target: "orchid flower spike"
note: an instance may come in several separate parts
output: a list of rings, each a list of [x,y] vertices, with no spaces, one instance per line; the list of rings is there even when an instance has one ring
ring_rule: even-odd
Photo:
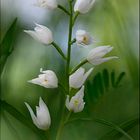
[[[113,47],[109,46],[99,46],[101,47],[97,47],[91,50],[88,55],[87,57],[87,61],[92,64],[94,65],[98,65],[102,63],[106,62],[112,59],[117,59],[118,57],[117,56],[105,57],[104,56],[108,53],[112,51]]]
[[[78,30],[76,33],[76,40],[77,44],[84,45],[89,45],[93,43],[93,38],[88,34],[90,33],[88,33],[84,30]]]
[[[56,7],[57,9],[58,4],[57,6],[57,1],[55,0],[37,0],[37,3],[33,4],[36,6],[43,8],[47,8],[51,10],[55,9]]]
[[[49,111],[47,106],[44,102],[40,96],[39,102],[39,106],[36,106],[36,117],[32,109],[29,104],[25,102],[25,104],[29,111],[34,124],[40,129],[45,130],[49,129],[49,128],[51,124],[51,119]]]
[[[66,102],[66,106],[69,111],[73,111],[74,113],[81,112],[84,108],[85,103],[83,99],[84,95],[84,86],[82,86],[82,88],[75,94],[76,95],[72,97],[70,101],[69,97],[70,99],[69,95],[67,95]]]
[[[71,88],[75,88],[75,89],[79,88],[84,84],[86,80],[93,70],[94,68],[89,69],[86,73],[85,70],[85,69],[81,67],[76,71],[76,72],[71,75],[70,74],[69,83]]]
[[[39,74],[38,78],[33,79],[29,81],[28,82],[42,86],[46,88],[57,88],[58,86],[58,80],[56,74],[52,71],[50,70],[42,71],[42,68],[40,72],[44,74]]]
[[[53,42],[53,36],[51,30],[46,27],[42,25],[41,25],[35,23],[36,27],[35,26],[34,31],[30,30],[24,30],[24,32],[28,34],[36,40],[40,42],[41,43],[49,45],[50,44]]]
[[[88,12],[92,7],[95,2],[95,0],[77,0],[74,6],[74,11],[77,12],[84,14]]]

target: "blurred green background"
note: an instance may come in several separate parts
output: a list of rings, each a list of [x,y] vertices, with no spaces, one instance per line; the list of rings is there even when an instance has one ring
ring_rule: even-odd
[[[139,25],[138,27],[139,19],[139,0],[97,0],[92,10],[88,13],[84,15],[80,15],[74,28],[73,35],[74,37],[76,29],[85,29],[93,35],[96,41],[93,45],[86,48],[81,48],[74,45],[72,49],[72,56],[71,67],[77,64],[81,59],[85,57],[91,48],[101,45],[110,45],[114,46],[114,49],[110,55],[115,55],[119,56],[119,60],[110,61],[97,67],[89,79],[91,85],[92,82],[96,74],[103,71],[103,69],[107,69],[110,74],[113,69],[118,77],[121,72],[125,72],[125,75],[121,82],[121,86],[115,88],[111,87],[101,95],[97,97],[93,95],[96,94],[87,88],[88,93],[84,94],[87,101],[84,111],[81,113],[71,115],[74,118],[78,116],[93,117],[104,119],[115,123],[119,125],[120,124],[139,115],[138,109],[139,107],[139,87],[138,83],[139,77],[138,71],[139,63]],[[57,53],[55,49],[50,46],[44,46],[34,40],[23,32],[24,29],[34,29],[34,22],[44,25],[50,28],[53,32],[55,40],[58,44],[62,46],[63,51],[66,52],[67,48],[68,18],[64,13],[59,10],[50,11],[45,9],[41,9],[33,6],[34,0],[27,1],[21,0],[1,0],[1,24],[0,34],[2,39],[16,16],[18,18],[18,22],[16,38],[14,42],[14,50],[8,59],[1,78],[1,90],[2,98],[12,105],[26,117],[27,119],[31,121],[29,114],[24,104],[25,101],[29,103],[33,107],[38,104],[38,100],[40,96],[44,99],[48,106],[52,117],[52,123],[50,131],[52,139],[54,140],[62,108],[61,99],[61,93],[56,89],[46,89],[42,87],[27,83],[27,81],[36,77],[39,73],[39,68],[50,69],[56,72],[59,78],[63,83],[64,71],[64,63],[60,56]],[[113,129],[95,122],[82,122],[74,122],[66,126],[63,132],[63,136],[62,140],[98,140],[108,132]],[[39,136],[35,133],[23,124],[18,121],[13,117],[4,111],[1,116],[1,140],[39,140]],[[138,129],[138,124],[127,131],[135,140],[139,140]],[[113,138],[111,140],[128,140],[125,136]],[[66,0],[59,0],[60,4],[64,5],[68,7]],[[108,138],[103,137],[103,140],[110,140]],[[86,65],[87,69],[92,65]]]

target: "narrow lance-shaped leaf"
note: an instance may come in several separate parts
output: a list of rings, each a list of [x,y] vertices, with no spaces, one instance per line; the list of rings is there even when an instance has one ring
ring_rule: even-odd
[[[109,73],[107,69],[104,69],[102,73],[103,77],[103,81],[105,90],[108,91],[109,87]]]
[[[97,84],[98,88],[97,86],[99,93],[100,91],[100,95],[104,94],[104,89],[103,84],[102,77],[101,73],[98,73],[97,76]]]
[[[114,69],[111,73],[111,79],[112,87],[115,87],[115,73]]]
[[[13,50],[13,47],[12,47],[15,36],[16,25],[17,23],[17,18],[15,18],[15,19],[9,28],[4,37],[1,43],[0,48],[0,53],[1,55],[8,54]]]
[[[17,17],[13,22],[10,27],[6,33],[6,34],[3,39],[0,45],[0,56],[1,54],[0,61],[0,76],[2,72],[5,64],[8,57],[12,52],[14,48],[13,49],[13,44],[15,37],[16,34],[15,33],[16,29]]]
[[[121,72],[123,73],[119,73],[121,74],[119,75],[115,84],[115,85],[117,88],[125,75],[125,72]]]
[[[121,129],[122,128],[126,133],[128,131],[137,125],[139,121],[139,118],[136,118],[126,121],[119,125]],[[102,136],[99,140],[105,140],[103,139],[113,140],[111,139],[116,140],[117,140],[121,138],[123,135],[123,134],[118,131],[117,132],[114,128],[113,130],[109,132]]]

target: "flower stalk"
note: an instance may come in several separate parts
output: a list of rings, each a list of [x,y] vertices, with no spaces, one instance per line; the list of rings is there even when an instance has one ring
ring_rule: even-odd
[[[63,6],[59,5],[58,4],[58,8],[64,12],[68,15],[70,15],[69,11],[66,10]]]
[[[73,16],[73,9],[72,2],[73,1],[69,0],[70,15],[69,24],[69,28],[68,43],[67,58],[66,70],[66,74],[67,82],[66,80],[67,86],[67,91],[69,95],[69,71],[70,67],[71,53],[71,46],[72,34],[72,30],[73,26],[72,28]]]
[[[67,59],[65,55],[58,45],[54,42],[52,42],[52,44],[62,57],[62,58],[66,60]]]
[[[74,24],[76,20],[80,13],[78,11],[74,13],[76,14],[74,15],[72,24],[74,27]]]
[[[84,60],[79,63],[69,74],[70,76],[72,74],[82,66],[88,62],[85,58]]]

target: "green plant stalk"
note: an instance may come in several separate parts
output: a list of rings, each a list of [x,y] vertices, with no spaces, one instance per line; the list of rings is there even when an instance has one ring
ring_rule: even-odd
[[[67,57],[66,72],[66,76],[67,82],[66,80],[67,86],[67,91],[69,95],[69,71],[70,67],[71,53],[71,47],[72,33],[72,29],[73,15],[73,11],[72,2],[73,1],[69,0],[70,9],[70,13],[69,28],[68,43]]]
[[[74,16],[73,18],[72,25],[73,27],[74,25],[74,24],[77,18],[80,13],[77,11]]]
[[[66,60],[67,59],[65,55],[58,45],[54,42],[50,43],[52,44],[62,57],[63,58]]]
[[[80,68],[82,66],[88,62],[86,59],[82,61],[68,74],[70,75]]]
[[[56,138],[56,140],[60,140],[61,138],[61,134],[63,133],[61,133],[65,125],[69,120],[70,117],[72,113],[71,110],[67,115],[65,121],[64,118],[64,114],[62,117],[58,131]],[[65,109],[65,108],[64,107],[64,109]]]
[[[73,11],[72,0],[69,0],[70,14],[69,19],[70,17],[69,22],[69,28],[68,43],[67,57],[66,68],[66,83],[67,85],[66,84],[67,89],[66,87],[68,96],[69,94],[69,71],[70,67],[71,53],[71,47],[72,35],[73,21]],[[63,109],[61,121],[57,132],[56,139],[56,140],[60,140],[61,138],[61,134],[64,127],[64,118],[65,108],[65,104]]]
[[[69,11],[66,10],[63,6],[59,5],[58,6],[59,10],[60,9],[67,14],[70,15]]]

